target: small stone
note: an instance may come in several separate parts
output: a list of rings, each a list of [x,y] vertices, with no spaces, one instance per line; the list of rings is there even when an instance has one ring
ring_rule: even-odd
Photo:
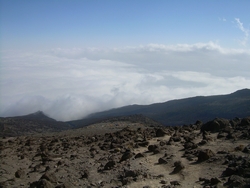
[[[159,147],[156,145],[149,145],[148,147],[148,151],[153,152]]]
[[[15,177],[18,178],[24,178],[25,176],[25,171],[22,169],[20,169],[15,172]]]
[[[210,183],[211,181],[212,186],[213,185],[217,184],[221,182],[219,178],[215,177],[216,178],[211,178]]]
[[[161,180],[160,183],[163,184],[167,184],[167,181],[165,180]]]
[[[86,180],[89,176],[89,171],[87,170],[83,170],[81,173],[81,178],[86,178]]]
[[[181,171],[181,170],[185,168],[181,161],[177,161],[174,163],[175,169],[174,167],[173,173],[177,173]]]
[[[158,161],[159,164],[167,164],[168,163],[166,159],[162,158],[159,158]]]
[[[49,181],[49,182],[56,183],[57,181],[57,179],[54,173],[50,172],[46,172],[41,178],[41,179],[45,179]]]
[[[171,181],[170,184],[173,185],[180,185],[180,182],[178,181]]]
[[[109,163],[108,161],[104,167],[105,170],[109,170],[113,168],[115,165],[116,164],[115,161],[109,161]]]
[[[141,153],[139,153],[135,155],[135,158],[139,158],[146,157]]]

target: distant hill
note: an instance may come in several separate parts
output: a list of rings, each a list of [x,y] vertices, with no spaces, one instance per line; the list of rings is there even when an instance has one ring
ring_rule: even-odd
[[[217,117],[231,119],[235,117],[245,117],[250,116],[250,89],[243,89],[230,94],[224,95],[206,96],[200,96],[170,101],[162,103],[157,103],[149,105],[132,105],[92,114],[86,118],[81,120],[75,121],[70,121],[71,125],[86,125],[96,121],[113,117],[130,115],[141,114],[150,118],[167,126],[176,125],[180,125],[193,123],[197,120],[200,120],[204,122],[208,121]]]
[[[49,117],[40,111],[23,116],[0,118],[0,136],[16,136],[33,134],[59,131],[83,127],[94,123],[118,121],[140,122],[144,124],[158,126],[162,124],[166,126],[190,124],[194,123],[198,120],[206,122],[217,117],[221,118],[230,119],[237,117],[241,118],[250,116],[250,89],[243,89],[227,95],[204,96],[200,96],[176,100],[172,100],[167,102],[148,105],[131,105],[92,114],[86,118],[79,120],[64,122],[57,121]]]
[[[34,113],[22,116],[0,118],[0,136],[12,136],[29,135],[39,133],[52,132],[66,130],[71,128],[71,127],[68,123],[62,122],[57,121],[45,115],[42,111],[39,111]]]
[[[37,112],[22,116],[16,116],[12,118],[19,119],[25,119],[34,120],[49,121],[53,121],[55,122],[56,120],[51,118],[44,114],[45,113],[41,111],[37,111]]]

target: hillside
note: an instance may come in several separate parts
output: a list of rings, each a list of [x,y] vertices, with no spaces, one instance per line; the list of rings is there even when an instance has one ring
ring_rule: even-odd
[[[39,111],[34,113],[23,116],[0,118],[0,136],[15,136],[26,135],[30,135],[38,133],[52,132],[66,130],[71,128],[70,125],[64,122],[60,122],[53,119],[47,116],[43,113],[43,112]]]
[[[150,126],[152,125],[161,124],[167,126],[175,125],[192,124],[199,120],[205,123],[206,122],[217,117],[221,118],[232,119],[236,117],[242,118],[250,116],[250,89],[243,89],[227,95],[207,96],[200,96],[189,98],[169,101],[167,102],[148,105],[132,105],[93,114],[84,119],[66,122],[60,122],[53,119],[44,114],[41,110],[37,112],[23,116],[0,118],[0,136],[16,136],[59,131],[82,127],[97,123],[102,123],[106,121],[111,122],[109,121],[117,120],[125,122],[139,122]]]
[[[205,96],[200,96],[170,101],[162,103],[157,103],[149,105],[132,105],[92,114],[86,118],[81,120],[75,121],[71,121],[71,124],[80,124],[84,125],[89,124],[93,122],[112,117],[121,116],[133,115],[137,114],[141,114],[150,118],[167,126],[174,125],[178,125],[194,123],[197,119],[205,122],[216,117],[226,118],[231,119],[235,117],[245,117],[250,115],[250,89],[243,89],[227,95]]]

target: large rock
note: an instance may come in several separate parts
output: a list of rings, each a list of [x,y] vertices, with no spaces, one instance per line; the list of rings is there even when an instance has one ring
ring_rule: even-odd
[[[49,181],[49,182],[56,183],[57,181],[57,179],[54,173],[50,172],[46,172],[41,178],[41,179],[45,179]]]
[[[243,150],[244,153],[250,153],[250,144],[248,144]]]
[[[250,126],[250,117],[247,117],[242,119],[240,124],[238,125],[241,126]]]
[[[30,184],[30,188],[55,188],[55,186],[49,181],[45,179],[41,179],[38,181],[36,181]]]
[[[133,155],[133,154],[130,150],[126,150],[124,154],[122,156],[119,162],[121,162],[131,158]]]
[[[158,146],[156,145],[149,145],[148,147],[148,151],[153,152],[157,149],[158,149]]]
[[[181,161],[177,161],[174,163],[175,169],[174,167],[173,173],[177,173],[181,171],[181,170],[185,168]]]
[[[213,120],[206,123],[201,127],[201,131],[204,131],[217,132],[230,126],[230,124],[229,120],[221,118],[217,118]]]
[[[249,187],[249,180],[244,179],[244,178],[237,175],[233,175],[229,177],[228,180],[227,184],[231,186],[232,187]]]
[[[162,129],[160,128],[156,130],[156,137],[162,137],[166,135],[167,133]]]
[[[115,165],[116,164],[115,161],[112,160],[112,161],[107,162],[105,166],[104,167],[105,170],[109,170],[113,168]]]
[[[210,149],[207,149],[199,151],[198,158],[198,162],[206,161],[207,160],[215,155]]]

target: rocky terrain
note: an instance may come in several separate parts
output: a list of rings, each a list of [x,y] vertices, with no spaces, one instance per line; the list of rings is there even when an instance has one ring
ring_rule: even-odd
[[[203,123],[199,121],[190,125],[164,127],[152,122],[135,121],[128,118],[108,120],[82,128],[54,133],[40,134],[14,137],[4,136],[0,138],[0,187],[23,187],[38,188],[43,187],[47,188],[96,187],[138,187],[142,188],[169,187],[250,187],[250,117],[241,119],[237,118],[230,120],[217,118],[208,122]]]

